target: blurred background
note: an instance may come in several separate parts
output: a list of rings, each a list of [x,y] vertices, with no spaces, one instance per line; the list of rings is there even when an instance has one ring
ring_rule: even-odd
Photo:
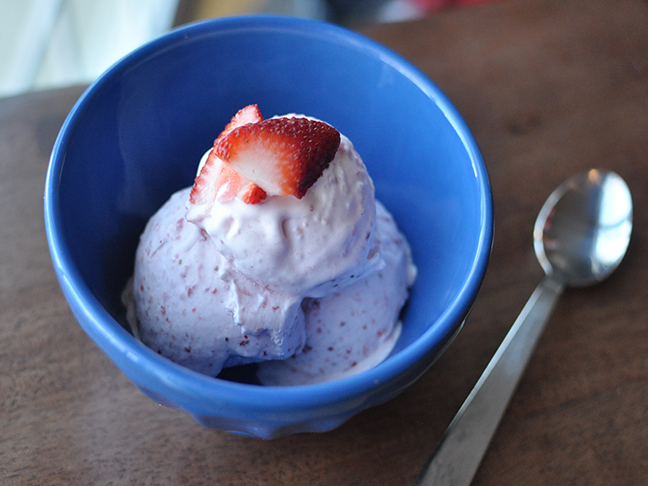
[[[210,18],[255,13],[282,14],[325,20],[349,27],[373,23],[392,22],[415,19],[447,9],[484,3],[490,0],[0,0],[0,97],[12,96],[30,91],[90,83],[109,66],[135,48],[173,28],[188,23]]]

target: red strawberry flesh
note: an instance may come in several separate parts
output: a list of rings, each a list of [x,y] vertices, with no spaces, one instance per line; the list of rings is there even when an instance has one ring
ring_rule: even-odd
[[[249,123],[254,123],[262,121],[263,118],[257,105],[248,105],[237,112],[219,136],[217,140],[223,137],[229,133],[234,129]]]
[[[280,117],[247,124],[235,128],[215,142],[214,151],[217,157],[228,164],[232,169],[245,178],[255,183],[269,195],[294,196],[302,198],[334,158],[340,142],[340,133],[324,122],[303,117]]]
[[[266,194],[259,186],[241,176],[216,157],[214,149],[212,149],[205,164],[196,178],[190,194],[190,202],[195,205],[212,204],[216,199],[229,200],[238,197],[247,204],[257,204],[266,199]],[[230,122],[216,140],[214,144],[236,128],[247,124],[259,122],[263,119],[257,105],[248,105],[236,113]]]

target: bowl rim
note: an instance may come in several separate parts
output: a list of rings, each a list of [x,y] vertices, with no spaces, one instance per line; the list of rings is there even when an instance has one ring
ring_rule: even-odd
[[[246,15],[213,19],[192,23],[169,32],[139,47],[115,63],[96,79],[81,96],[68,115],[54,144],[46,175],[44,202],[44,215],[47,239],[57,277],[70,306],[86,320],[76,317],[84,330],[119,367],[135,365],[134,373],[154,388],[177,390],[177,394],[209,401],[228,402],[233,406],[249,409],[285,411],[330,406],[368,394],[404,374],[429,353],[433,352],[455,335],[473,303],[483,280],[490,256],[493,234],[493,213],[491,188],[486,168],[475,140],[466,123],[447,97],[423,72],[394,51],[363,35],[324,21],[274,15]],[[469,158],[480,192],[480,229],[477,249],[461,290],[428,329],[402,352],[397,353],[370,370],[351,376],[328,382],[294,386],[264,386],[232,382],[200,374],[160,356],[135,339],[104,308],[84,281],[67,248],[61,221],[58,193],[59,183],[65,162],[67,146],[95,97],[127,71],[164,50],[173,48],[176,44],[228,30],[260,29],[273,28],[313,36],[336,43],[350,43],[395,68],[413,83],[439,107],[460,138]]]

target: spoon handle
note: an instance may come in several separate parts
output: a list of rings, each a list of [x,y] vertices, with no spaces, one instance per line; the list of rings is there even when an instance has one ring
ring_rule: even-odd
[[[434,453],[415,481],[414,486],[468,486],[472,480],[511,398],[515,389],[558,298],[565,287],[550,277],[545,277],[531,296],[471,392],[454,418]]]

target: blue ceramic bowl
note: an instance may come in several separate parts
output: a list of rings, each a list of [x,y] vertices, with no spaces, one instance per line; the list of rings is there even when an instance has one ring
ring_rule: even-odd
[[[409,386],[428,368],[458,332],[476,296],[487,265],[492,239],[492,207],[488,178],[480,153],[465,123],[442,92],[415,67],[386,48],[358,34],[324,23],[293,18],[255,16],[215,20],[191,25],[169,33],[136,50],[105,72],[81,97],[65,121],[53,149],[45,189],[45,224],[54,266],[66,298],[82,328],[142,392],[157,402],[187,412],[205,427],[245,433],[266,438],[307,431],[329,431],[364,409],[387,401]],[[200,157],[237,109],[256,102],[266,117],[289,112],[305,113],[331,123],[352,140],[375,181],[377,196],[392,212],[410,242],[419,273],[403,318],[403,332],[392,355],[376,368],[348,378],[322,384],[293,387],[269,387],[204,376],[173,363],[139,343],[128,330],[119,295],[133,270],[134,252],[146,221],[172,192],[191,184]]]

